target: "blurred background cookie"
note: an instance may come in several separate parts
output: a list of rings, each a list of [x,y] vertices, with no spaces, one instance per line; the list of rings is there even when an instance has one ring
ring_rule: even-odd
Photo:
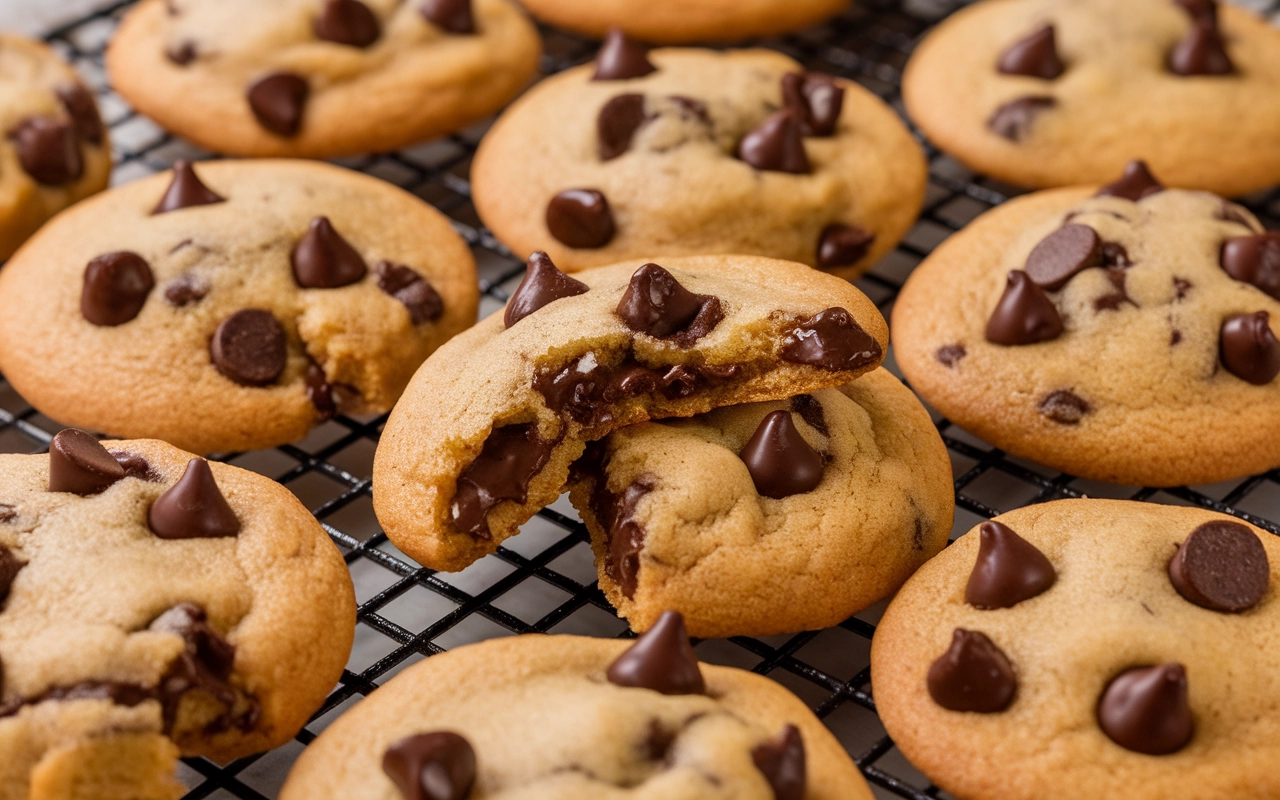
[[[684,44],[700,42],[729,42],[753,37],[790,32],[819,22],[836,14],[849,5],[850,0],[709,0],[660,0],[646,3],[642,0],[602,0],[598,3],[579,0],[525,0],[524,4],[534,16],[557,27],[598,38],[611,28],[619,28],[631,36],[649,42],[667,44]]]

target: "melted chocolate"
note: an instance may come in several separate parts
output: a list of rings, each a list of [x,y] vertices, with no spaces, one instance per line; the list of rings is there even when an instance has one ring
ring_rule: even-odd
[[[847,310],[834,306],[808,318],[799,320],[783,339],[779,353],[782,360],[834,371],[853,371],[876,363],[882,358],[883,352],[878,342],[865,332]]]
[[[457,481],[456,491],[451,507],[452,521],[458,529],[480,539],[491,538],[486,515],[503,500],[525,503],[529,484],[546,463],[556,442],[541,440],[535,422],[495,428],[486,440],[478,457],[462,471]]]
[[[6,546],[0,544],[0,610],[2,610],[10,592],[13,583],[20,571],[27,564],[14,554],[13,550]]]
[[[608,544],[604,566],[606,575],[616,582],[627,599],[633,598],[638,584],[638,575],[640,567],[640,553],[643,547],[645,530],[634,518],[636,507],[641,499],[656,487],[649,476],[642,476],[626,488],[620,496],[608,491],[607,474],[602,466],[593,472],[594,486],[591,498],[591,506],[601,527],[605,530]]]
[[[684,288],[672,274],[657,264],[650,263],[642,266],[633,274],[615,312],[631,330],[659,338],[673,338],[680,347],[687,347],[714,329],[724,316],[719,299],[709,295],[696,295]]]
[[[823,407],[812,395],[806,394],[792,396],[789,402],[792,412],[800,415],[806,423],[824,436],[829,436],[829,431]]]

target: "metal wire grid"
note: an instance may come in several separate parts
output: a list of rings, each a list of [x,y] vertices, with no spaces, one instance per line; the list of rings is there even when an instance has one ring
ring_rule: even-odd
[[[297,755],[331,721],[410,663],[459,645],[497,636],[535,632],[622,636],[626,630],[597,587],[587,532],[564,499],[544,510],[498,552],[459,574],[435,573],[412,562],[388,541],[373,518],[370,494],[372,454],[385,416],[360,418],[340,417],[317,428],[305,441],[270,451],[224,454],[219,459],[265,474],[287,486],[308,506],[346,557],[360,600],[356,646],[340,684],[295,741],[272,752],[221,765],[202,759],[185,759],[180,776],[191,789],[186,798],[273,798]],[[946,798],[904,760],[878,722],[870,683],[869,645],[882,604],[831,629],[763,639],[706,640],[696,646],[702,660],[750,669],[779,681],[806,701],[850,751],[879,797]],[[1236,515],[1280,535],[1280,470],[1212,486],[1158,489],[1099,485],[1005,455],[933,414],[953,460],[957,508],[953,538],[984,519],[1016,507],[1063,497],[1102,496],[1199,506]],[[854,78],[900,110],[899,81],[907,55],[928,25],[962,3],[957,0],[864,0],[842,17],[801,34],[763,42],[815,69]],[[499,309],[522,275],[523,266],[479,224],[469,200],[468,167],[483,126],[404,151],[341,162],[407,188],[447,214],[474,251],[480,268],[483,315]],[[77,68],[96,92],[116,148],[115,184],[165,169],[177,158],[208,157],[134,113],[106,84],[101,55],[127,1],[70,24],[47,37]],[[900,247],[857,283],[887,315],[907,274],[938,243],[979,214],[1017,193],[1016,189],[972,174],[930,147],[931,178],[923,216]],[[42,452],[60,426],[28,406],[0,376],[0,452]],[[596,44],[543,28],[547,50],[542,71],[552,73],[591,58]],[[1280,227],[1279,188],[1245,202],[1271,228]],[[1271,13],[1280,13],[1280,0],[1267,0]]]

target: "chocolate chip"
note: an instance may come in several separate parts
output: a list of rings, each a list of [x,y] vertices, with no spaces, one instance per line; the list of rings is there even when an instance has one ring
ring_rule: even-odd
[[[1162,665],[1132,668],[1121,673],[1109,682],[1098,703],[1097,716],[1100,727],[1113,742],[1129,750],[1150,755],[1162,755],[1175,752],[1186,746],[1194,734],[1194,723],[1188,701],[1188,682],[1184,667],[1176,662]]]
[[[1220,260],[1221,268],[1234,279],[1254,285],[1272,298],[1280,300],[1280,231],[1271,231],[1265,233],[1228,239],[1221,249]]]
[[[958,364],[967,354],[967,350],[964,345],[959,343],[941,346],[935,352],[935,356],[936,360],[949,368],[955,368]]]
[[[1101,238],[1091,227],[1080,224],[1069,224],[1060,228],[1038,243],[1027,258],[1024,270],[1035,284],[1050,291],[1061,289],[1070,279],[1083,270],[1100,266],[1102,262]]]
[[[461,35],[472,34],[476,32],[472,0],[423,0],[419,8],[420,14],[429,22],[439,27],[449,33]]]
[[[844,89],[837,84],[832,76],[819,73],[788,73],[782,77],[782,95],[784,107],[793,108],[799,115],[804,136],[830,136],[835,132],[843,108]]]
[[[785,335],[778,354],[782,360],[834,371],[856,370],[879,361],[883,354],[879,343],[862,329],[847,310],[834,306],[806,319],[802,319]]]
[[[156,689],[151,691],[151,696],[159,700],[162,706],[165,732],[172,732],[183,699],[188,692],[198,691],[211,696],[225,707],[223,713],[205,727],[206,733],[216,733],[234,724],[246,731],[255,728],[261,706],[250,698],[241,711],[236,713],[238,692],[229,682],[234,663],[235,648],[209,623],[204,609],[192,603],[180,603],[159,616],[148,627],[149,631],[181,637],[184,643],[183,652],[170,664]]]
[[[18,515],[15,507],[6,503],[0,503],[0,523],[8,523],[17,518]]]
[[[979,632],[956,628],[948,651],[931,664],[927,674],[927,687],[930,695],[938,705],[949,710],[982,713],[996,713],[1005,710],[1013,700],[1017,689],[1017,680],[1008,657],[985,635]]]
[[[641,77],[657,70],[648,57],[649,47],[627,37],[621,29],[615,27],[608,30],[603,44],[596,57],[592,81],[621,80]]]
[[[26,566],[26,562],[19,559],[8,546],[0,545],[0,609],[3,609],[4,605],[8,598],[13,583],[21,569]]]
[[[561,192],[551,199],[545,212],[545,221],[549,231],[556,239],[569,247],[587,249],[603,247],[614,237],[615,225],[607,199],[600,191],[592,189],[570,189]]]
[[[655,488],[654,482],[645,475],[628,485],[621,495],[615,495],[607,490],[607,477],[602,471],[596,478],[596,493],[593,501],[599,522],[606,532],[608,545],[608,558],[606,562],[606,574],[616,582],[626,598],[633,598],[637,588],[641,563],[640,556],[645,539],[646,531],[635,518],[636,507],[641,499]]]
[[[765,417],[739,455],[746,466],[757,491],[763,496],[778,499],[813,490],[822,480],[824,468],[822,456],[806,442],[796,427],[790,413],[786,411],[773,411]]]
[[[316,410],[320,420],[326,420],[336,416],[337,408],[333,388],[328,382],[323,368],[312,361],[308,366],[304,381],[307,396]]]
[[[1120,179],[1103,187],[1097,192],[1096,196],[1115,196],[1135,202],[1154,194],[1164,191],[1165,187],[1153,176],[1145,162],[1140,160],[1134,160],[1127,164]]]
[[[85,270],[80,304],[82,315],[91,324],[99,326],[118,326],[131,321],[139,314],[155,284],[152,272],[146,261],[135,253],[124,251],[104,254],[90,261]]]
[[[1022,141],[1029,133],[1033,124],[1040,113],[1056,106],[1057,100],[1050,96],[1022,96],[1009,101],[996,108],[986,123],[988,129],[1005,139],[1016,143]]]
[[[303,288],[337,288],[355,283],[363,279],[367,273],[367,267],[362,257],[334,228],[326,216],[318,216],[310,222],[308,229],[292,250],[290,258],[296,283]]]
[[[642,266],[633,274],[615,312],[631,330],[664,339],[685,332],[692,334],[692,339],[681,345],[686,346],[710,331],[723,317],[718,298],[706,295],[696,295],[684,288],[672,274],[657,264],[650,263]]]
[[[287,361],[287,339],[284,329],[269,311],[258,309],[243,309],[226,318],[218,327],[211,341],[210,350],[212,361],[219,372],[236,383],[247,386],[264,386],[275,382],[284,371]]]
[[[508,329],[524,318],[557,300],[584,294],[589,290],[588,286],[560,271],[545,252],[537,251],[532,254],[527,263],[527,270],[520,284],[507,304],[504,315],[504,324]]]
[[[155,480],[158,476],[152,471],[150,463],[143,455],[122,450],[113,450],[108,451],[124,471],[125,476],[147,481]]]
[[[1116,242],[1105,241],[1101,242],[1101,265],[1110,268],[1124,269],[1132,266],[1133,262],[1124,246]]]
[[[1180,301],[1186,297],[1193,285],[1190,281],[1174,276],[1173,281],[1176,299]]]
[[[783,108],[769,116],[748,133],[739,144],[737,150],[737,157],[757,170],[778,171],[796,174],[809,173],[810,165],[804,147],[802,126],[798,112],[790,108]]]
[[[1175,329],[1171,331],[1170,344],[1172,346],[1176,346],[1182,341],[1183,337],[1182,333],[1178,330]]]
[[[236,536],[241,528],[241,523],[221,492],[208,464],[204,459],[193,458],[189,462],[181,478],[154,502],[148,513],[148,524],[153,533],[161,539],[215,538]]]
[[[1077,424],[1093,409],[1087,401],[1068,390],[1056,390],[1044,396],[1039,402],[1037,406],[1039,413],[1060,424],[1071,425]]]
[[[986,326],[985,337],[990,342],[1003,345],[1025,345],[1056,339],[1063,331],[1062,321],[1055,307],[1039,286],[1024,271],[1014,270],[1009,273],[1006,287]]]
[[[164,195],[151,213],[155,215],[185,208],[225,202],[225,199],[205,186],[198,177],[191,162],[185,159],[174,162],[172,180]]]
[[[1231,222],[1245,227],[1252,231],[1257,231],[1259,226],[1245,209],[1233,203],[1224,200],[1216,215],[1216,218],[1227,222]]]
[[[821,233],[817,250],[817,265],[825,269],[853,265],[865,257],[875,240],[875,234],[858,227],[836,223],[827,225]]]
[[[1116,291],[1112,293],[1096,298],[1093,303],[1095,311],[1116,310],[1124,303],[1133,303],[1127,293],[1126,286],[1127,274],[1121,269],[1107,269],[1106,274]]]
[[[358,0],[326,0],[320,16],[316,18],[313,24],[314,31],[318,39],[325,41],[362,48],[371,44],[379,38],[381,30],[378,17],[368,6]]]
[[[665,695],[705,694],[706,689],[696,656],[689,642],[683,618],[679,612],[669,610],[663,612],[656,622],[610,665],[606,673],[609,682],[619,686],[649,689]]]
[[[310,89],[307,80],[301,76],[286,72],[276,72],[268,75],[251,84],[246,95],[251,111],[261,126],[271,132],[286,137],[291,137],[297,134],[302,124],[304,112]]]
[[[1223,75],[1234,73],[1235,68],[1226,50],[1226,45],[1214,17],[1204,16],[1194,20],[1187,34],[1171,51],[1168,58],[1168,69],[1178,76]]]
[[[166,58],[171,62],[179,66],[186,66],[193,62],[198,56],[198,51],[196,43],[191,40],[185,40],[180,43],[167,47],[165,51]]]
[[[451,508],[453,524],[460,530],[481,539],[490,539],[487,515],[490,510],[504,500],[522,503],[526,502],[529,483],[547,462],[555,443],[540,439],[536,423],[526,423],[497,428],[490,433],[476,459],[461,472]]]
[[[410,313],[411,322],[415,325],[438,320],[444,313],[443,299],[426,278],[405,265],[396,265],[384,260],[375,265],[378,285],[381,290],[401,302]]]
[[[57,87],[56,94],[74,123],[77,135],[83,140],[95,145],[101,145],[104,138],[104,127],[93,97],[85,87],[78,83],[70,83]]]
[[[84,496],[97,495],[125,477],[124,469],[117,461],[93,436],[76,429],[66,429],[55,435],[51,443],[49,470],[49,492],[66,492]]]
[[[644,94],[630,93],[613,97],[603,105],[597,117],[597,148],[601,160],[606,161],[619,157],[629,149],[635,132],[646,122]]]
[[[1220,359],[1227,371],[1252,384],[1263,385],[1270,383],[1280,372],[1280,343],[1269,328],[1269,312],[1261,311],[1251,314],[1238,314],[1227,318],[1222,325],[1220,337]]]
[[[826,421],[823,407],[819,401],[810,394],[800,394],[792,397],[789,402],[792,412],[800,415],[806,423],[824,436],[829,436],[829,429]]]
[[[207,296],[211,288],[207,281],[191,273],[184,273],[169,283],[165,290],[164,296],[168,303],[179,308],[195,303]]]
[[[998,72],[1003,74],[1027,76],[1050,80],[1057,78],[1062,74],[1065,68],[1056,48],[1055,29],[1051,23],[1040,28],[1012,45],[1002,53],[997,64]]]
[[[1214,611],[1240,613],[1257,605],[1269,589],[1270,567],[1265,547],[1250,529],[1238,523],[1220,520],[1201,524],[1186,539],[1169,563],[1168,572],[1171,583],[1179,594],[1191,603]]]
[[[80,153],[77,133],[72,123],[51,117],[34,116],[23,119],[9,134],[23,170],[39,183],[50,185],[61,185],[79,180],[83,172],[83,163]]]
[[[1005,525],[994,520],[983,523],[979,530],[980,542],[976,562],[966,585],[965,600],[969,605],[982,609],[995,609],[1010,608],[1047,591],[1056,581],[1056,570],[1042,552]]]
[[[751,752],[754,765],[765,777],[772,789],[775,800],[804,800],[806,789],[806,763],[804,743],[799,730],[794,724],[786,724],[778,736],[754,747]]]
[[[476,755],[471,745],[462,735],[449,731],[435,731],[408,737],[395,742],[384,752],[381,768],[396,786],[405,800],[464,800],[470,793],[476,778]]]

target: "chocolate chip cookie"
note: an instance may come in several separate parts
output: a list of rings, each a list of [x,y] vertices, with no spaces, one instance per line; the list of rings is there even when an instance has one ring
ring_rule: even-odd
[[[938,248],[914,272],[894,306],[895,357],[915,390],[953,421],[1000,448],[1076,475],[1111,482],[1160,486],[1215,482],[1280,466],[1280,345],[1273,332],[1280,323],[1280,232],[1267,232],[1247,210],[1208,193],[1165,189],[1141,163],[1133,163],[1119,180],[1105,187],[1052,190],[1018,198],[983,215]]]
[[[948,452],[929,417],[914,395],[883,368],[848,384],[782,400],[719,408],[694,419],[650,422],[624,428],[593,444],[574,468],[571,498],[591,533],[602,590],[635,630],[646,631],[666,608],[682,611],[691,633],[698,637],[758,636],[830,627],[896,590],[907,577],[945,545],[955,510]]]
[[[800,700],[771,680],[739,669],[699,664],[678,613],[670,612],[635,643],[570,636],[529,635],[487,641],[435,656],[404,671],[328,728],[299,758],[282,792],[282,800],[340,798],[461,800],[469,796],[501,800],[540,797],[582,800],[617,797],[758,800],[872,800],[866,782],[836,740]]]
[[[73,69],[44,44],[0,30],[0,262],[6,260],[42,223],[64,208],[106,187],[111,169],[110,144],[94,98]]]
[[[314,424],[339,412],[363,413],[388,411],[427,354],[476,320],[477,290],[473,257],[443,215],[422,201],[383,181],[328,165],[296,161],[218,161],[193,165],[181,161],[172,172],[134,182],[79,205],[49,224],[0,274],[0,369],[25,398],[44,413],[63,422],[118,435],[159,438],[199,453],[268,447],[302,438]]]
[[[597,38],[616,27],[643,41],[668,44],[688,44],[702,42],[730,42],[754,37],[786,33],[816,24],[836,14],[849,5],[848,0],[800,0],[796,3],[780,0],[694,0],[687,2],[644,3],[639,0],[604,0],[587,4],[570,0],[525,0],[524,4],[534,16],[557,27]]]
[[[1280,183],[1280,149],[1274,146],[1274,131],[1280,128],[1280,31],[1238,5],[1202,0],[986,0],[954,13],[925,38],[909,62],[902,82],[906,109],[930,140],[974,170],[1020,186],[1046,187],[1106,182],[1131,158],[1144,157],[1170,186],[1210,190],[1228,196],[1242,195]]]
[[[338,680],[352,644],[356,610],[352,586],[339,551],[292,493],[255,473],[201,459],[157,441],[99,441],[72,428],[55,435],[48,456],[0,455],[0,762],[0,782],[5,796],[47,800],[76,797],[173,800],[186,792],[175,776],[177,756],[204,756],[224,762],[284,744],[299,730]]]
[[[328,157],[392,150],[454,131],[494,112],[519,92],[534,74],[541,49],[537,32],[515,3],[503,0],[334,0],[143,0],[123,20],[105,58],[114,87],[136,108],[167,129],[209,150],[238,155]]]
[[[775,399],[846,383],[880,364],[887,341],[886,325],[873,304],[849,283],[796,263],[746,256],[711,256],[624,263],[567,276],[540,252],[506,309],[449,342],[422,366],[384,428],[374,465],[374,504],[381,526],[401,550],[431,568],[456,571],[493,551],[537,511],[558,497],[586,444],[621,427],[654,418],[692,416],[720,406]]]
[[[1274,769],[1280,730],[1280,690],[1270,678],[1279,623],[1280,545],[1276,537],[1226,515],[1199,509],[1122,501],[1068,500],[1023,508],[979,525],[915,573],[891,603],[872,641],[872,681],[880,719],[908,759],[948,793],[973,800],[1059,800],[1087,797],[1234,799],[1280,797],[1280,777]]]
[[[566,272],[641,257],[729,253],[747,253],[802,262],[848,278],[858,275],[894,246],[914,222],[923,199],[927,171],[920,148],[889,106],[851,81],[806,71],[781,53],[763,50],[716,52],[697,49],[648,49],[612,34],[592,64],[566,71],[539,84],[504,113],[482,142],[471,171],[476,210],[495,235],[523,257],[542,249]]]

